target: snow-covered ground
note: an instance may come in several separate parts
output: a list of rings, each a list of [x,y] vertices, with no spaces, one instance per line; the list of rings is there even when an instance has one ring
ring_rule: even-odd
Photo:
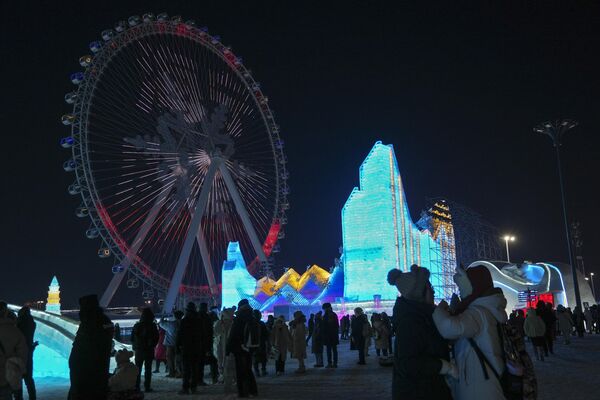
[[[378,366],[374,354],[367,358],[367,366],[356,365],[357,353],[349,351],[348,341],[344,341],[340,347],[340,365],[338,369],[319,369],[309,368],[305,374],[295,374],[296,360],[287,360],[285,376],[275,377],[273,362],[268,365],[269,376],[257,378],[260,398],[272,400],[295,399],[309,400],[318,399],[391,399],[391,368]],[[600,376],[600,335],[589,335],[582,339],[574,338],[570,346],[563,345],[560,340],[556,343],[554,356],[550,356],[545,362],[534,361],[538,379],[540,400],[547,400],[560,398],[571,400],[587,400],[598,397],[598,376]],[[199,394],[195,396],[176,396],[177,392],[180,388],[180,380],[164,378],[162,373],[154,375],[153,386],[156,392],[146,395],[147,400],[164,400],[174,398],[202,399],[219,400],[236,398],[235,394],[224,395],[222,385],[212,385],[199,388]],[[37,381],[40,399],[51,400],[65,399],[68,391],[68,380],[53,378],[42,378]],[[307,367],[314,363],[312,357],[308,359]]]

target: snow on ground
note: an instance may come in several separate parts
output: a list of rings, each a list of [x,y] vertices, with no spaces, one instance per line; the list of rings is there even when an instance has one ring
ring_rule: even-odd
[[[367,366],[356,365],[357,353],[349,351],[349,344],[344,340],[340,347],[340,364],[338,369],[308,368],[305,374],[296,374],[297,361],[288,358],[285,376],[275,377],[274,366],[272,360],[268,366],[269,376],[257,378],[260,398],[269,400],[298,399],[306,400],[321,399],[391,399],[391,368],[379,366],[373,353],[367,360]],[[560,340],[555,344],[555,355],[548,358],[543,362],[534,360],[539,386],[539,400],[549,400],[559,398],[571,400],[589,400],[597,395],[597,380],[600,375],[600,335],[588,336],[582,339],[573,337],[572,344],[568,346],[562,344]],[[222,385],[212,385],[199,388],[199,393],[194,396],[179,396],[175,393],[180,389],[181,381],[167,378],[162,373],[153,375],[153,387],[156,392],[145,395],[148,400],[163,400],[175,398],[222,400],[237,398],[235,394],[224,395]],[[68,380],[53,378],[42,378],[37,380],[40,399],[54,400],[65,399],[68,391]],[[311,354],[306,365],[311,368],[314,362]]]

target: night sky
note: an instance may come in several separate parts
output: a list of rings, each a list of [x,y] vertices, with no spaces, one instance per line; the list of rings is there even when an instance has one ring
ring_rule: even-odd
[[[74,307],[78,296],[92,292],[101,294],[111,277],[111,261],[97,258],[98,241],[84,238],[89,222],[73,215],[80,200],[65,192],[74,175],[63,172],[62,163],[71,156],[57,144],[69,131],[60,122],[60,116],[69,110],[62,97],[73,88],[68,75],[80,69],[77,59],[88,52],[88,42],[100,39],[100,32],[131,15],[146,12],[177,14],[207,26],[241,57],[268,96],[286,146],[291,187],[289,220],[278,263],[303,269],[309,262],[330,267],[341,243],[340,210],[358,179],[358,167],[376,140],[394,145],[410,209],[415,220],[429,196],[443,196],[473,208],[502,230],[518,236],[510,251],[513,260],[567,261],[555,156],[549,138],[532,132],[534,125],[547,119],[574,118],[581,124],[566,136],[563,148],[567,195],[571,214],[582,222],[586,268],[600,272],[598,197],[600,102],[600,6],[586,2],[509,2],[515,4],[456,9],[448,6],[414,9],[387,2],[352,1],[336,2],[248,1],[66,2],[3,1],[0,7],[2,100],[0,117],[3,129],[2,206],[0,297],[15,303],[44,298],[52,275],[58,275],[65,307]],[[140,302],[139,293],[122,288],[116,304]]]

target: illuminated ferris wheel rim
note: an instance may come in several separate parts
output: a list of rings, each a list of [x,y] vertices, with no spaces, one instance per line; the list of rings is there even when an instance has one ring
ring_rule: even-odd
[[[273,212],[270,233],[274,226],[279,230],[286,222],[285,212],[289,205],[287,198],[287,182],[286,159],[283,153],[283,143],[279,136],[279,130],[268,104],[268,99],[262,92],[259,85],[242,63],[240,58],[235,56],[230,48],[223,45],[218,37],[209,35],[206,28],[198,28],[190,21],[183,23],[179,17],[168,18],[165,14],[160,14],[156,19],[150,14],[145,14],[143,18],[130,17],[128,22],[120,21],[114,30],[106,30],[102,32],[104,43],[92,42],[89,47],[96,55],[81,57],[80,62],[86,71],[72,74],[70,79],[79,86],[77,91],[65,95],[65,100],[73,106],[73,113],[63,118],[63,123],[68,122],[72,125],[70,138],[63,139],[62,144],[71,143],[73,159],[68,161],[76,173],[76,182],[69,187],[80,192],[84,203],[78,209],[78,213],[85,213],[91,217],[93,227],[86,234],[95,228],[97,236],[101,238],[106,248],[100,250],[115,256],[121,264],[126,259],[129,248],[128,243],[121,236],[107,212],[97,189],[90,157],[88,134],[88,126],[92,101],[97,85],[111,60],[129,45],[143,38],[155,35],[168,35],[180,37],[193,42],[209,50],[228,66],[244,84],[262,118],[264,128],[268,134],[274,158],[275,182],[275,206]],[[170,278],[158,273],[141,258],[136,255],[129,262],[134,267],[130,269],[139,279],[155,288],[166,290],[169,286]],[[206,296],[210,291],[208,286],[195,286],[182,284],[180,290],[192,296]],[[94,236],[94,231],[87,236]]]

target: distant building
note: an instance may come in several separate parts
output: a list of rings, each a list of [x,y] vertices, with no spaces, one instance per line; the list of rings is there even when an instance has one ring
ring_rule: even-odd
[[[535,307],[538,301],[542,300],[555,306],[575,307],[575,299],[573,283],[570,266],[563,263],[551,263],[543,262],[533,263],[527,262],[520,264],[513,264],[502,261],[490,261],[482,260],[474,262],[469,266],[484,266],[490,271],[495,287],[501,288],[507,300],[507,311]],[[590,286],[586,284],[582,273],[577,271],[578,275],[581,298],[583,304],[593,305],[595,303]]]
[[[62,313],[61,312],[60,295],[60,287],[56,276],[54,276],[50,284],[48,292],[48,296],[46,306],[46,312],[58,314]]]

